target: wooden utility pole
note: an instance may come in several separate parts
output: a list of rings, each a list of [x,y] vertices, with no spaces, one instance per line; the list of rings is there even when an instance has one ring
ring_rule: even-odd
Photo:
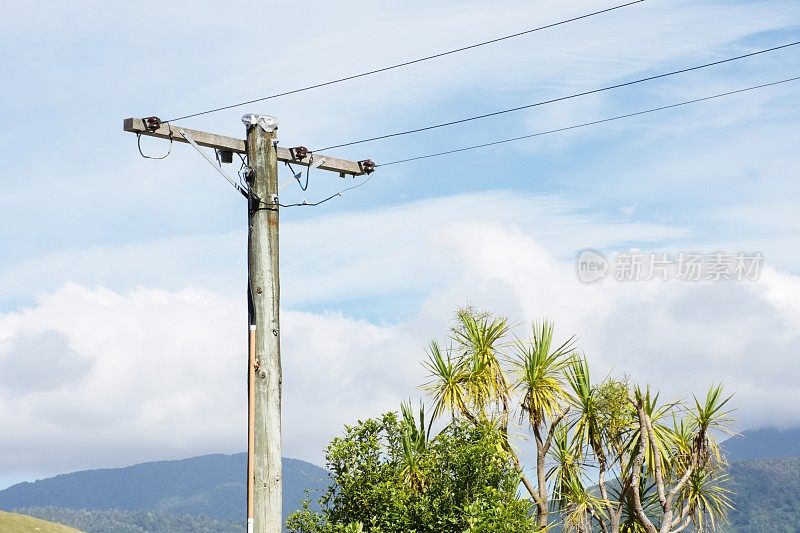
[[[272,117],[245,115],[242,120],[247,126],[247,140],[242,140],[163,123],[157,117],[125,119],[123,129],[136,135],[167,139],[171,142],[190,143],[248,199],[248,307],[249,311],[248,346],[248,446],[247,505],[248,533],[280,533],[282,529],[281,397],[280,325],[279,320],[280,291],[279,282],[279,239],[278,161],[335,172],[341,176],[360,176],[374,172],[375,165],[371,160],[351,161],[320,154],[313,154],[303,147],[287,148],[277,147],[277,120]],[[201,147],[212,148],[222,153],[229,152],[246,155],[248,166],[247,190],[243,189],[210,158],[201,151]]]
[[[251,326],[255,326],[255,367],[249,371],[255,373],[252,410],[255,425],[250,429],[254,434],[253,450],[248,454],[254,457],[253,469],[248,476],[255,488],[251,494],[253,508],[253,532],[279,533],[282,529],[281,406],[281,375],[279,309],[280,297],[279,274],[279,218],[276,137],[277,124],[267,123],[261,116],[247,126],[247,153],[250,169],[248,179],[251,192],[248,241],[249,290],[252,303]]]

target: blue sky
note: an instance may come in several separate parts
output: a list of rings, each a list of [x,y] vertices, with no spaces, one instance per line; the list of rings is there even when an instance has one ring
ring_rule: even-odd
[[[0,369],[9,375],[30,373],[29,358],[44,354],[69,377],[62,386],[0,387],[0,424],[14,429],[19,437],[0,436],[0,485],[68,470],[242,449],[240,429],[245,220],[243,201],[188,145],[177,145],[163,162],[140,159],[134,137],[121,131],[124,117],[156,114],[168,118],[358,72],[608,7],[612,2],[531,3],[409,2],[294,3],[230,2],[199,7],[191,2],[116,4],[86,1],[78,9],[55,2],[13,6],[0,23],[6,80],[2,92],[0,231]],[[283,210],[281,235],[286,376],[285,443],[287,454],[320,462],[321,448],[343,423],[394,407],[401,398],[419,395],[421,349],[429,337],[444,333],[453,308],[468,301],[524,321],[548,316],[580,336],[599,369],[625,371],[680,395],[699,391],[712,380],[725,379],[738,394],[742,428],[800,424],[791,407],[798,393],[782,379],[796,361],[800,334],[797,181],[800,103],[797,82],[683,108],[481,150],[380,169],[366,186],[316,208]],[[278,116],[281,144],[318,147],[521,105],[784,44],[800,38],[800,4],[788,1],[647,1],[642,4],[498,44],[331,87],[187,120],[185,126],[243,137],[241,115],[249,111]],[[725,65],[451,128],[335,150],[340,157],[380,162],[559,127],[800,75],[798,47]],[[656,251],[727,249],[764,252],[768,271],[758,284],[583,286],[572,275],[575,252],[586,247],[612,252],[635,247]],[[287,187],[283,201],[322,198],[344,186],[337,175],[312,171],[309,192]],[[651,363],[653,358],[699,365],[698,379],[686,381]],[[161,154],[166,143],[145,138],[144,149]],[[751,362],[760,353],[771,354],[754,373]],[[48,444],[28,445],[41,431],[49,437]],[[191,380],[181,370],[197,364]]]

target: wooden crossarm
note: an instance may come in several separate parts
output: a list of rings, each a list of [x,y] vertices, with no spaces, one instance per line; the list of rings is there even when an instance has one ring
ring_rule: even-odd
[[[167,139],[171,137],[173,141],[187,143],[186,139],[179,133],[181,129],[190,134],[197,144],[204,147],[244,154],[246,153],[246,142],[241,139],[214,134],[170,124],[162,124],[154,131],[148,130],[142,118],[125,118],[123,127],[124,131],[157,138]],[[359,176],[367,173],[359,162],[347,160],[315,153],[313,156],[315,167],[324,170],[348,175]],[[296,159],[289,148],[277,147],[277,161],[304,166],[310,166],[310,157]],[[317,166],[320,160],[324,161]]]

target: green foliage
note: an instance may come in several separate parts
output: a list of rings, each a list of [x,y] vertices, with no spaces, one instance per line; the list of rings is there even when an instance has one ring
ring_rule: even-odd
[[[455,343],[461,367],[465,370],[463,386],[475,407],[480,411],[496,400],[500,401],[506,398],[509,392],[509,385],[501,366],[498,349],[511,328],[505,317],[493,317],[490,313],[478,312],[471,308],[464,308],[456,312],[456,324],[451,330],[450,338]]]
[[[729,477],[712,466],[704,466],[693,471],[681,493],[681,500],[687,505],[694,520],[695,526],[698,531],[706,531],[709,527],[713,531],[717,529],[720,518],[724,518],[734,507],[730,496],[732,491],[727,488]]]
[[[569,490],[574,479],[579,478],[581,474],[581,449],[575,445],[566,426],[561,426],[554,431],[553,443],[549,453],[552,465],[545,476],[550,480],[552,488],[551,506],[553,510],[565,510],[570,500]]]
[[[514,356],[511,360],[512,372],[517,376],[513,386],[522,396],[521,407],[528,416],[532,426],[539,426],[549,417],[553,417],[561,410],[566,394],[563,373],[569,363],[573,348],[572,338],[557,347],[553,348],[554,325],[549,322],[543,322],[532,326],[532,339],[527,342],[518,339],[514,346]]]
[[[288,530],[300,533],[339,533],[359,530],[374,533],[404,532],[433,533],[506,531],[510,533],[534,530],[529,503],[516,497],[519,480],[499,429],[489,421],[474,424],[455,421],[430,441],[424,431],[424,416],[418,425],[407,407],[402,418],[392,413],[345,428],[345,435],[335,438],[326,450],[327,464],[334,482],[320,500],[321,512],[316,512],[307,507],[292,515],[287,522]]]
[[[630,396],[630,386],[627,379],[620,380],[609,378],[596,387],[593,393],[594,397],[596,422],[603,435],[603,439],[610,450],[617,455],[621,453],[623,444],[622,438],[634,422],[635,412],[632,408],[629,400]]]
[[[691,420],[696,432],[693,444],[693,450],[697,453],[705,456],[711,460],[722,461],[722,452],[712,432],[716,431],[730,434],[728,428],[732,421],[729,410],[724,410],[732,396],[723,397],[723,386],[719,384],[710,387],[703,402],[694,397],[695,408],[691,416]]]
[[[433,397],[434,403],[433,419],[437,418],[446,412],[453,416],[457,413],[464,415],[468,410],[468,403],[467,394],[464,386],[469,376],[462,361],[453,357],[452,350],[447,350],[444,354],[437,341],[431,341],[428,351],[428,361],[422,363],[430,373],[431,380],[423,385],[423,389]]]
[[[622,518],[621,522],[620,533],[647,533],[642,523],[636,515],[631,497],[622,497],[620,484],[615,484],[611,490],[614,500],[622,502]],[[655,484],[647,479],[645,475],[640,478],[639,490],[644,511],[648,518],[653,522],[657,522],[660,511],[658,496],[656,490]]]
[[[422,408],[418,422],[409,404],[402,407],[402,420],[394,415],[360,423],[328,447],[328,462],[336,483],[322,499],[323,513],[305,510],[293,517],[295,532],[338,531],[349,524],[370,531],[509,531],[553,528],[555,522],[548,513],[557,511],[564,531],[591,533],[596,527],[612,533],[684,529],[691,523],[695,531],[714,530],[732,508],[725,472],[726,460],[714,437],[731,423],[721,385],[711,386],[704,400],[661,402],[657,389],[629,383],[628,378],[592,382],[587,356],[577,356],[573,336],[562,343],[554,342],[554,325],[549,322],[534,323],[529,339],[510,338],[513,329],[507,319],[469,307],[458,310],[446,350],[432,340],[425,365],[431,378],[422,388],[433,397],[433,419],[449,412],[453,422],[431,441]],[[535,478],[529,480],[511,437],[521,434],[533,443]],[[530,499],[522,502],[515,494],[520,481]],[[513,413],[519,413],[519,424],[512,427]]]
[[[484,490],[478,498],[463,507],[464,519],[466,526],[465,532],[472,533],[495,533],[499,531],[508,532],[526,532],[535,531],[535,527],[528,511],[529,507],[527,502],[511,498],[496,488],[489,487]]]
[[[640,440],[644,438],[646,451],[645,458],[646,474],[651,476],[655,475],[656,468],[660,467],[665,474],[670,474],[670,465],[677,466],[671,460],[677,458],[675,452],[685,452],[681,446],[675,447],[676,439],[674,428],[667,424],[674,419],[677,402],[659,404],[660,394],[652,391],[649,385],[643,388],[638,386],[634,387],[633,395],[637,403],[641,403],[644,414],[648,419],[653,433],[652,437],[643,434],[648,428],[642,428],[638,420],[628,433],[628,451],[632,456],[640,445]],[[680,477],[675,469],[676,477]]]
[[[598,400],[595,389],[591,381],[587,358],[583,356],[574,358],[565,370],[566,379],[571,391],[569,397],[571,405],[574,408],[572,430],[576,446],[583,451],[582,456],[590,452],[594,453],[598,460],[605,462],[605,453],[603,449],[603,428],[598,417]]]
[[[732,463],[728,473],[730,478],[729,487],[737,511],[731,513],[730,524],[724,531],[734,533],[797,533],[800,529],[800,467],[800,457],[792,458],[775,458],[751,460]]]

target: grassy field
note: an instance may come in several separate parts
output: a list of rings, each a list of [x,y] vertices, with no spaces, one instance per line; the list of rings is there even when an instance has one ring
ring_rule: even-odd
[[[80,533],[79,530],[62,525],[19,514],[0,511],[0,530],[4,533]]]

